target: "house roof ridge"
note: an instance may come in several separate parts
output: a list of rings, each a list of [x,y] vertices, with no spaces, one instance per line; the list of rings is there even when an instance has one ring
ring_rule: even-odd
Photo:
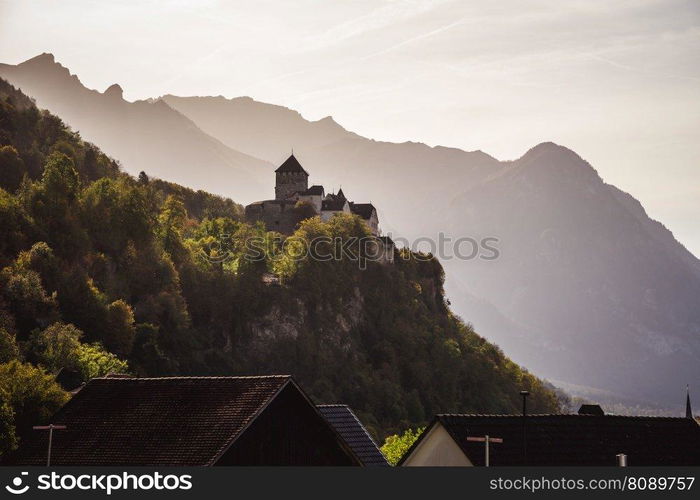
[[[607,417],[625,419],[631,419],[684,420],[689,420],[685,417],[679,417],[660,415],[626,415],[612,414],[596,415],[572,413],[548,413],[543,414],[528,414],[527,417],[559,417],[574,418],[578,417],[583,418],[596,418]],[[522,418],[523,414],[492,414],[470,413],[441,413],[436,415],[437,418],[452,417],[485,417],[492,418],[496,417],[501,418]]]
[[[101,377],[96,377],[89,380],[114,380],[123,381],[146,380],[150,381],[155,380],[230,380],[253,379],[270,379],[277,378],[281,379],[288,378],[292,378],[292,375],[284,374],[274,374],[270,375],[249,375],[211,376],[176,376],[154,377],[111,377],[107,376]]]

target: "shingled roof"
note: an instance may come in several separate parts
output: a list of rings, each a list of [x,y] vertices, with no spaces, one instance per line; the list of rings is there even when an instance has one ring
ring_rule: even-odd
[[[352,213],[358,215],[364,219],[369,220],[374,212],[376,214],[376,210],[372,203],[350,203],[350,208]]]
[[[616,465],[616,455],[622,453],[627,454],[629,466],[661,465],[674,466],[697,465],[700,461],[700,427],[694,420],[685,418],[574,414],[558,415],[531,415],[526,417],[527,461],[523,456],[523,417],[519,415],[479,415],[445,414],[436,416],[431,426],[441,424],[474,465],[484,465],[484,443],[466,441],[467,436],[488,436],[502,438],[504,443],[491,445],[491,464],[497,466],[525,465],[536,466],[593,466]],[[420,438],[403,458],[402,463],[420,443]]]
[[[347,405],[339,404],[333,404],[329,405],[318,405],[317,407],[323,416],[340,435],[365,466],[389,466],[387,461],[370,435],[351,409]]]
[[[297,194],[304,195],[318,195],[323,196],[324,194],[324,190],[323,186],[319,185],[313,185],[306,190],[299,193]]]
[[[66,424],[69,428],[54,433],[52,464],[111,465],[211,465],[246,428],[284,387],[293,382],[289,375],[234,377],[101,378],[93,379],[52,418],[53,424]],[[46,458],[47,432],[33,434],[23,441],[17,454],[8,462],[28,465],[44,465]]]
[[[293,154],[274,171],[278,173],[287,172],[298,172],[306,174],[307,176],[309,175],[304,169]]]
[[[340,198],[336,195],[330,193],[322,202],[322,211],[342,211],[344,208],[346,202],[345,198]]]

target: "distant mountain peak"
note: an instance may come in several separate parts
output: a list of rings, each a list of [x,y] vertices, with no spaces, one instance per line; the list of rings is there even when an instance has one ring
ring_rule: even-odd
[[[55,58],[53,54],[44,52],[45,53],[40,54],[21,63],[21,65],[27,65],[40,63],[43,64],[55,64]]]
[[[585,160],[572,150],[568,148],[552,142],[544,142],[535,146],[526,152],[521,158],[517,160],[518,164],[531,168],[544,169],[553,173],[575,172],[581,175],[593,175],[598,178],[597,171]]]
[[[527,151],[523,157],[530,155],[556,152],[561,153],[569,153],[573,154],[577,156],[573,151],[565,147],[550,141],[546,141],[538,144]]]
[[[335,121],[333,117],[329,115],[317,121],[316,123],[322,124],[325,126],[338,129],[343,131],[347,131],[345,128],[336,121]]]
[[[13,68],[37,78],[43,79],[47,82],[55,78],[59,79],[70,78],[74,83],[82,85],[76,75],[72,75],[68,69],[55,60],[54,54],[48,53],[43,53],[14,66],[4,65],[9,68]]]
[[[104,91],[104,95],[108,97],[123,100],[123,90],[120,85],[115,83],[110,86]]]

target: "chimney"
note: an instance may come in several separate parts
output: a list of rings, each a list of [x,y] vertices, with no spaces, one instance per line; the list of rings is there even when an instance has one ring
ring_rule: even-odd
[[[617,465],[620,467],[627,467],[627,455],[625,454],[618,454],[616,455],[617,461]]]
[[[606,415],[600,405],[594,404],[582,404],[578,411],[578,415],[602,416]]]

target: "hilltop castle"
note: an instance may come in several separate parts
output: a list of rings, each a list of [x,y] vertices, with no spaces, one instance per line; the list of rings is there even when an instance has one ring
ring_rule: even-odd
[[[319,185],[308,186],[308,179],[309,175],[293,154],[276,170],[275,199],[255,202],[245,207],[245,218],[250,222],[263,221],[267,229],[285,234],[292,234],[300,220],[319,215],[323,221],[328,221],[335,213],[345,213],[358,215],[364,220],[373,235],[378,237],[380,233],[377,211],[371,203],[355,203],[348,200],[341,188],[337,194],[330,193],[326,194],[323,186]]]

